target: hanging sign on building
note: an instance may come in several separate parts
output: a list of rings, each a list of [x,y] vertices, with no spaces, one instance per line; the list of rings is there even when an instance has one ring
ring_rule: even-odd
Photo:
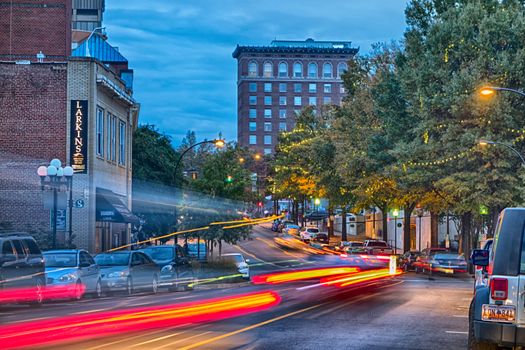
[[[88,100],[71,100],[71,121],[70,144],[70,163],[75,173],[87,173],[88,136]]]

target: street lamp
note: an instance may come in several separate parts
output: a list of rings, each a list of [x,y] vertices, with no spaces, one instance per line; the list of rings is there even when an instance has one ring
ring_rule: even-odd
[[[399,211],[396,207],[396,209],[393,209],[392,213],[394,217],[395,221],[395,228],[394,247],[395,250],[394,255],[398,254],[397,253],[397,219],[399,215]]]
[[[57,192],[61,191],[63,184],[69,192],[69,199],[68,203],[69,209],[69,240],[72,236],[72,192],[73,168],[70,166],[62,167],[62,162],[58,159],[53,159],[48,166],[41,166],[37,169],[37,173],[41,181],[41,190],[44,191],[48,189],[53,191],[53,216],[52,223],[52,248],[56,250],[57,222]]]
[[[421,251],[421,241],[422,223],[422,218],[424,214],[424,210],[420,207],[416,207],[416,214],[419,219],[419,251]]]
[[[217,139],[213,140],[205,140],[197,143],[189,147],[180,155],[175,167],[174,172],[176,176],[177,172],[177,171],[180,164],[182,160],[184,155],[190,150],[200,145],[209,143],[214,144],[216,148],[220,148],[224,147],[226,143],[223,139]]]
[[[509,149],[519,157],[522,162],[522,166],[524,166],[525,168],[525,160],[521,153],[514,148],[504,143],[482,139],[478,141],[480,146],[495,145],[500,145],[505,147]]]
[[[501,87],[487,86],[480,89],[480,94],[484,96],[489,96],[493,95],[496,91],[507,91],[515,93],[525,97],[525,93],[521,91],[514,89]]]

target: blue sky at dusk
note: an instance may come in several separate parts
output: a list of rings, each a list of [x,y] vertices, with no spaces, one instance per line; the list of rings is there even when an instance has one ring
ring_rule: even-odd
[[[273,39],[290,40],[302,40],[306,39],[351,41],[355,47],[360,47],[360,54],[366,54],[373,43],[401,39],[405,28],[404,13],[406,0],[237,0],[107,0],[104,20],[110,44],[118,47],[130,62],[130,66],[135,72],[134,93],[141,106],[140,122],[153,124],[173,138],[174,145],[179,143],[188,130],[195,130],[198,139],[215,138],[220,131],[227,140],[236,140],[237,115],[236,76],[236,61],[231,55],[237,44],[246,45],[268,45]]]

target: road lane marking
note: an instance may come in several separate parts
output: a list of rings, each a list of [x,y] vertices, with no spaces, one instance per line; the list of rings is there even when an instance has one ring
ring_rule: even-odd
[[[445,333],[451,334],[455,334],[468,335],[468,332],[466,331],[445,331]]]
[[[166,329],[164,328],[162,329],[147,333],[143,334],[141,334],[131,337],[126,337],[123,339],[117,340],[112,342],[106,343],[86,349],[84,350],[96,350],[108,347],[109,346],[117,344],[124,342],[128,342],[135,339],[152,335],[164,332],[169,331],[174,328]],[[189,324],[185,324],[177,327],[182,327],[187,325]],[[129,348],[135,346],[133,345],[126,347]]]
[[[28,319],[16,320],[15,323],[25,322],[29,322],[41,320],[48,319],[51,317],[47,316],[45,317],[41,317]]]
[[[185,332],[176,332],[178,333],[174,333],[159,337],[145,341],[128,346],[128,349],[131,348],[137,347],[143,345],[149,344],[155,342],[170,338],[178,335],[183,333]]]
[[[470,316],[466,315],[453,315],[453,317],[458,318],[467,318]]]
[[[196,348],[216,341],[248,331],[271,323],[293,316],[302,313],[312,310],[327,304],[327,302],[315,305],[279,316],[244,328],[218,336],[196,343],[190,345],[179,349],[180,350],[188,350]]]
[[[90,313],[105,311],[113,309],[111,308],[105,308],[103,309],[96,309],[84,311],[73,313],[73,315],[89,314]]]
[[[335,306],[334,307],[323,310],[320,311],[308,317],[305,318],[309,319],[314,319],[318,317],[320,317],[324,315],[338,310],[342,308],[358,302],[364,300],[368,299],[377,295],[377,293],[369,295],[368,295],[357,298],[341,304],[339,303]]]
[[[201,336],[211,333],[213,332],[209,331],[206,331],[208,332],[201,333],[193,336],[180,339],[174,342],[169,343],[159,347],[151,349],[152,350],[157,350],[165,348],[180,342],[184,341]],[[190,346],[192,346],[191,344]],[[183,347],[182,349],[184,349]]]
[[[279,250],[287,255],[291,256],[304,262],[306,262],[306,260],[300,256],[298,256],[289,252],[286,251],[280,247],[274,244],[272,244],[261,238],[258,237],[254,238],[264,243],[270,247],[274,248]]]

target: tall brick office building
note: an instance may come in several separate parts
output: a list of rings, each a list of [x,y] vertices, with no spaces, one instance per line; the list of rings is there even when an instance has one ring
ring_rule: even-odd
[[[262,154],[271,154],[276,144],[278,133],[294,127],[295,114],[305,107],[311,105],[340,104],[344,93],[341,75],[347,68],[347,62],[357,54],[358,48],[352,48],[350,42],[334,41],[316,41],[309,39],[303,41],[272,41],[269,46],[237,46],[232,56],[238,60],[238,143]]]
[[[82,141],[83,163],[78,166],[73,177],[73,202],[78,203],[72,210],[72,232],[76,236],[74,243],[79,247],[95,252],[130,242],[130,225],[138,220],[131,213],[131,155],[132,133],[138,122],[139,105],[132,97],[133,71],[128,68],[128,60],[107,42],[104,34],[72,31],[72,0],[0,0],[0,225],[17,230],[51,231],[51,211],[42,204],[44,195],[35,169],[56,157],[65,165],[74,163],[70,144],[76,140],[71,126],[80,105],[83,113],[82,126],[87,131]],[[66,237],[69,226],[69,206],[59,209],[65,220],[57,228],[60,240]],[[100,20],[104,1],[73,2],[78,7],[85,3],[98,8]]]

